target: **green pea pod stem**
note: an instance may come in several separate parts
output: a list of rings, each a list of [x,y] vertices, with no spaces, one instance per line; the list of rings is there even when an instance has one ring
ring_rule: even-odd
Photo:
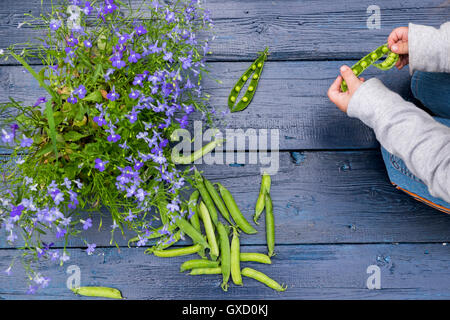
[[[236,223],[239,228],[244,232],[248,234],[254,234],[258,231],[252,226],[250,224],[245,218],[241,212],[234,199],[230,192],[222,185],[218,182],[217,184],[219,188],[219,191],[233,219]]]
[[[387,44],[384,44],[376,49],[365,56],[351,67],[352,71],[357,77],[366,69],[372,64],[376,67],[382,70],[387,70],[393,67],[398,60],[399,56],[396,54],[390,51]],[[385,55],[389,55],[384,62],[375,65],[374,63]],[[347,85],[345,81],[342,81],[341,88],[342,92],[346,92],[348,90]]]
[[[195,185],[201,196],[202,200],[206,206],[211,217],[213,223],[216,225],[218,221],[218,214],[213,201],[208,191],[205,186],[203,178],[200,173],[196,170],[195,171],[194,177]]]
[[[200,244],[196,244],[191,246],[186,247],[167,250],[156,250],[152,252],[155,256],[167,258],[170,257],[174,257],[188,255],[196,253],[203,248]]]
[[[200,149],[193,152],[191,155],[187,156],[181,156],[178,154],[176,155],[173,151],[171,157],[172,161],[176,164],[190,164],[203,157],[204,155],[209,153],[215,149],[216,147],[221,145],[225,140],[223,139],[217,139],[215,140],[210,142],[206,145]]]
[[[221,267],[216,267],[212,268],[198,268],[192,269],[189,275],[206,275],[217,274],[221,274],[222,272],[222,271]]]
[[[240,255],[240,261],[243,262],[255,262],[267,264],[271,264],[271,260],[269,256],[261,253],[245,253],[241,252]]]
[[[205,229],[206,234],[210,248],[210,254],[213,259],[214,260],[218,258],[219,256],[219,249],[215,235],[213,223],[212,223],[210,215],[206,206],[203,201],[200,201],[199,208],[199,214],[203,222]]]
[[[71,290],[76,294],[84,296],[95,297],[100,297],[116,299],[124,299],[121,294],[121,293],[118,289],[106,287],[79,287],[77,288],[72,288]]]
[[[267,47],[245,72],[236,83],[233,87],[228,99],[228,105],[231,112],[237,112],[246,109],[252,100],[255,94],[263,69],[265,61],[268,55],[268,49]],[[236,104],[237,99],[240,92],[251,77],[251,80],[246,92],[240,101]]]
[[[228,210],[222,199],[212,183],[204,177],[203,176],[203,180],[205,187],[214,203],[217,208],[224,218],[231,224],[232,224],[229,214]]]
[[[242,280],[240,266],[240,245],[239,236],[236,228],[234,228],[233,235],[231,243],[231,254],[230,258],[231,266],[231,276],[234,284],[239,285],[243,285]]]
[[[198,207],[199,191],[195,190],[191,195],[189,199],[188,205],[190,218],[190,221],[193,227],[199,232],[201,232],[201,228],[197,209]]]
[[[179,227],[182,232],[186,234],[192,239],[194,243],[200,244],[204,249],[209,247],[208,243],[204,237],[190,222],[183,218],[180,217],[175,219],[175,224]]]
[[[266,214],[265,218],[266,228],[266,239],[268,251],[268,256],[271,257],[274,255],[275,239],[275,226],[274,221],[273,206],[271,198],[269,193],[265,193],[265,202]]]
[[[271,182],[271,178],[269,174],[265,173],[264,173],[262,177],[260,191],[256,204],[255,209],[254,221],[257,225],[260,216],[265,206],[265,192],[269,193],[270,192]]]
[[[231,253],[230,244],[227,232],[223,224],[220,221],[217,225],[217,228],[219,236],[220,244],[221,264],[221,268],[223,277],[223,281],[221,286],[224,291],[228,291],[228,283],[231,271]]]
[[[241,272],[243,276],[245,276],[256,280],[277,291],[285,291],[287,287],[287,286],[280,285],[280,284],[263,273],[254,269],[247,267],[243,268]]]
[[[192,259],[194,260],[189,260],[184,262],[180,267],[180,272],[183,272],[187,270],[202,268],[214,268],[219,266],[219,261],[214,261],[203,259]]]

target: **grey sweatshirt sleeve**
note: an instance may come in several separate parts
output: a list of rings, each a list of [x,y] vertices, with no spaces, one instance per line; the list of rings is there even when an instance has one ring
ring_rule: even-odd
[[[417,70],[429,72],[450,72],[450,22],[441,25],[440,30],[429,26],[418,25],[410,23],[408,30],[409,64],[410,66],[410,73],[413,74],[413,72]]]
[[[374,130],[377,138],[383,147],[389,152],[401,158],[412,173],[418,177],[426,184],[431,195],[442,199],[450,203],[450,128],[443,125],[434,120],[431,116],[411,103],[406,101],[399,95],[389,90],[375,77],[362,84],[354,94],[350,101],[347,112],[349,116],[358,118]]]

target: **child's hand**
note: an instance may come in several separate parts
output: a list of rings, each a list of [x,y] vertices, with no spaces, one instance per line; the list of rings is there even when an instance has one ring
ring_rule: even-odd
[[[396,64],[396,66],[399,70],[409,63],[408,35],[408,27],[401,27],[394,29],[391,33],[388,38],[388,45],[391,51],[400,55],[399,59]]]
[[[337,78],[330,87],[327,94],[330,100],[343,112],[347,112],[349,102],[351,98],[356,91],[363,82],[364,78],[358,79],[354,74],[350,67],[344,65],[340,68],[341,76],[338,76]],[[341,92],[341,84],[343,79],[346,81],[348,89],[346,92]]]

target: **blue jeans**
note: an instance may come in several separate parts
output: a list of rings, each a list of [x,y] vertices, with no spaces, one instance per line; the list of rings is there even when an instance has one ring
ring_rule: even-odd
[[[433,73],[416,71],[411,80],[411,89],[414,97],[422,103],[432,114],[437,121],[449,127],[450,127],[450,74],[440,73]],[[418,178],[411,173],[401,159],[391,154],[381,147],[382,155],[391,183],[399,189],[430,206],[447,213],[450,213],[450,203],[430,195],[426,185]]]

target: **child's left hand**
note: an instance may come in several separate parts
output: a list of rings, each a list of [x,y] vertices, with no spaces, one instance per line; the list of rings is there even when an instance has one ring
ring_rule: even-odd
[[[358,79],[354,74],[350,67],[344,65],[340,68],[341,76],[338,76],[337,78],[330,87],[327,94],[330,100],[343,112],[347,112],[349,102],[351,98],[356,91],[363,82],[364,78]],[[342,83],[343,79],[346,81],[348,89],[346,92],[341,92],[340,88]]]

